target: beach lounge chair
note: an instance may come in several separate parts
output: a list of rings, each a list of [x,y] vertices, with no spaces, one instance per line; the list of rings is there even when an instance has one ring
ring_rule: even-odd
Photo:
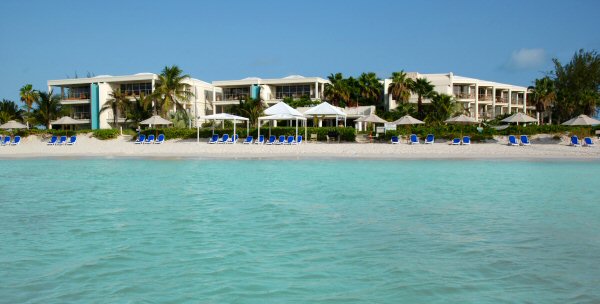
[[[517,146],[520,144],[517,141],[516,137],[513,135],[509,135],[508,140],[508,145],[511,146]]]
[[[295,143],[294,136],[288,136],[286,143],[285,141],[284,144],[289,145],[291,145]]]
[[[144,134],[140,134],[137,139],[136,138],[135,144],[143,144],[146,138],[146,137]]]
[[[151,144],[154,143],[155,137],[153,134],[150,134],[147,138],[145,142],[143,143],[147,144]]]
[[[411,134],[410,137],[410,144],[420,144],[419,140],[416,134]]]
[[[225,142],[228,144],[234,144],[232,143],[237,142],[239,137],[238,134],[233,135],[235,136],[230,137],[228,141]]]
[[[573,146],[577,146],[577,147],[581,146],[581,144],[577,136],[575,135],[571,137],[571,145]]]
[[[454,145],[460,145],[461,143],[461,142],[460,138],[454,138],[451,144]]]
[[[280,135],[278,141],[277,140],[276,145],[280,145],[285,144],[286,138],[285,140],[285,135]]]
[[[211,138],[209,139],[208,144],[216,144],[219,140],[219,135],[217,134],[213,134]]]
[[[69,142],[67,142],[67,145],[74,145],[76,143],[77,137],[75,136],[71,136]]]
[[[229,139],[229,135],[227,134],[223,134],[223,135],[217,142],[217,144],[222,144],[226,143]]]
[[[21,137],[17,135],[18,136],[15,136],[13,140],[10,144],[11,145],[18,145],[20,143],[21,139]]]
[[[160,144],[164,143],[165,139],[165,135],[161,133],[160,135],[159,133],[157,140],[153,143],[156,144]]]
[[[62,145],[66,144],[67,140],[67,136],[61,136],[59,140],[56,144],[57,145]]]
[[[428,134],[426,138],[424,143],[427,144],[433,144],[434,142],[434,135],[432,134]]]
[[[470,145],[471,141],[470,142],[470,137],[468,136],[464,136],[462,142],[463,145]]]
[[[11,137],[7,135],[7,136],[4,137],[1,143],[2,146],[9,145],[11,140]]]
[[[256,141],[253,143],[258,144],[263,144],[264,142],[264,135],[260,135]]]
[[[527,135],[521,135],[520,138],[521,141],[521,145],[525,146],[529,146],[531,144]]]
[[[398,136],[392,136],[391,139],[391,144],[400,144],[400,142]]]
[[[297,141],[293,144],[301,144],[303,139],[302,135],[298,135]]]
[[[247,137],[243,143],[244,144],[252,144],[253,140],[253,136],[247,136]]]
[[[269,138],[268,142],[265,144],[269,145],[273,145],[276,144],[276,136],[272,135]]]
[[[594,146],[594,144],[591,137],[585,137],[584,140],[584,146],[590,147]]]
[[[52,136],[50,140],[47,143],[47,145],[55,145],[57,141],[58,137],[57,139],[57,136]]]

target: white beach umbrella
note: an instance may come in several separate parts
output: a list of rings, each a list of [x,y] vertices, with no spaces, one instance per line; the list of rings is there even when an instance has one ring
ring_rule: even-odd
[[[567,121],[562,123],[562,125],[571,126],[592,126],[600,124],[600,120],[595,119],[583,114],[580,115]]]
[[[51,125],[69,125],[86,124],[87,122],[80,120],[76,120],[68,116],[64,116],[59,119],[51,122]],[[66,132],[67,136],[68,136],[68,131]]]
[[[521,112],[514,114],[500,121],[503,121],[501,122],[513,123],[517,123],[517,126],[520,122],[521,123],[538,122],[536,121],[538,120],[525,114]]]
[[[147,119],[140,122],[140,124],[144,125],[148,125],[152,126],[157,125],[168,125],[172,124],[172,122],[161,117],[157,115],[153,115],[153,116]],[[158,130],[156,130],[156,136],[158,136]]]
[[[27,128],[27,126],[14,120],[11,120],[7,122],[1,125],[0,124],[0,129],[23,129]]]
[[[397,120],[392,122],[392,124],[401,125],[407,125],[420,124],[424,124],[424,122],[413,117],[409,115],[406,115]]]
[[[278,102],[278,103],[264,110],[264,114],[268,115],[285,114],[296,116],[302,116],[304,115],[284,102]]]
[[[304,112],[305,115],[322,116],[335,116],[336,121],[336,125],[337,127],[338,117],[344,117],[344,126],[346,126],[346,113],[339,108],[336,107],[332,105],[327,102],[323,102],[311,108]]]
[[[475,119],[471,117],[461,114],[461,115],[447,119],[445,122],[450,124],[467,125],[472,125],[480,123]],[[461,127],[461,138],[462,136],[464,127]]]

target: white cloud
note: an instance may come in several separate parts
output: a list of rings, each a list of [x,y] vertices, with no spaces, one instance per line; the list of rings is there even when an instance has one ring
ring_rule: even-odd
[[[540,68],[544,66],[546,62],[546,53],[544,49],[538,48],[532,49],[522,49],[512,52],[511,56],[506,65],[507,69],[518,70],[527,70],[536,69]]]

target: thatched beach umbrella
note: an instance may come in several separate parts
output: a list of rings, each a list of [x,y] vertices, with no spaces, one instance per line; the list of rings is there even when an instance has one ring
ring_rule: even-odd
[[[461,115],[447,119],[445,122],[450,124],[465,125],[472,125],[480,123],[475,119],[471,117],[461,114]],[[464,127],[461,127],[461,138],[462,136]]]
[[[27,126],[14,120],[11,120],[7,122],[1,125],[0,124],[0,129],[23,129],[28,128]]]
[[[155,115],[153,116],[140,122],[140,124],[144,125],[148,125],[152,126],[157,125],[168,125],[172,124],[172,122],[161,117],[157,115]],[[156,130],[156,136],[158,136],[158,130]]]
[[[426,123],[413,117],[409,115],[406,115],[397,120],[392,122],[392,124],[399,125],[405,125],[408,131],[408,126],[414,125],[417,124],[422,124]]]
[[[518,126],[520,122],[521,123],[538,122],[536,121],[538,120],[525,114],[521,112],[520,112],[501,120],[502,122],[513,123],[517,123]]]
[[[583,114],[580,115],[567,121],[562,123],[562,125],[571,126],[591,126],[600,124],[600,120],[595,119]]]
[[[72,118],[68,116],[64,116],[59,119],[51,122],[51,125],[71,125],[86,124],[87,122],[81,120],[77,120]],[[66,135],[67,137],[68,135],[68,131],[67,131]]]

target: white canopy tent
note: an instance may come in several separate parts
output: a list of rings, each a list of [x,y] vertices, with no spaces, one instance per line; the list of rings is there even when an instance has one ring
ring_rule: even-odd
[[[296,140],[298,137],[298,121],[302,121],[304,122],[305,132],[304,138],[306,138],[307,134],[307,126],[306,121],[308,120],[304,117],[300,115],[279,114],[275,114],[273,115],[266,116],[260,117],[258,119],[258,137],[260,137],[260,133],[261,121],[265,121],[265,120],[269,121],[286,120],[291,120],[289,121],[295,120],[296,122]],[[270,123],[269,125],[269,136],[270,134]]]
[[[284,102],[279,102],[274,105],[264,110],[264,114],[268,115],[285,114],[294,116],[298,116],[302,117],[304,115]]]
[[[247,135],[249,132],[249,119],[245,117],[238,116],[226,113],[218,113],[220,114],[206,115],[208,116],[199,117],[197,118],[208,120],[214,120],[212,121],[220,120],[224,121],[225,120],[232,120],[233,122],[233,133],[232,138],[234,138],[236,133],[236,125],[238,121],[246,121],[247,125]],[[199,134],[200,126],[197,121],[196,123],[197,129],[197,142],[199,142]],[[213,136],[214,134],[214,124],[213,126]],[[235,140],[233,143],[235,144]]]
[[[336,126],[337,128],[338,118],[340,116],[344,118],[344,126],[346,126],[346,113],[342,111],[342,110],[338,108],[333,106],[327,102],[323,102],[309,109],[304,113],[305,115],[318,116],[334,116],[336,120]]]

